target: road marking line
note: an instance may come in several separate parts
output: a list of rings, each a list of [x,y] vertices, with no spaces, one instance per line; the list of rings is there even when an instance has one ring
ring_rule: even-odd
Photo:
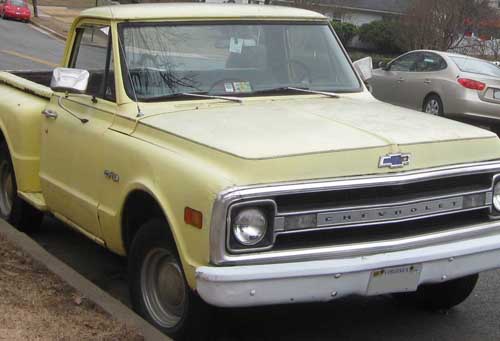
[[[49,66],[54,67],[54,68],[59,66],[59,64],[54,63],[41,59],[31,56],[14,51],[10,50],[0,50],[0,52],[6,54],[14,56],[28,60],[41,64]]]

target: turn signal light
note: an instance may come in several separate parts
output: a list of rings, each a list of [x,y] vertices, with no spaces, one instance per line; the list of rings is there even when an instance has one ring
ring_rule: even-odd
[[[203,225],[203,217],[202,213],[198,211],[188,207],[186,207],[184,213],[184,219],[186,224],[193,226],[197,228],[201,229]]]
[[[469,89],[481,91],[485,89],[486,85],[486,84],[481,82],[469,79],[463,78],[459,78],[458,81],[462,86]]]

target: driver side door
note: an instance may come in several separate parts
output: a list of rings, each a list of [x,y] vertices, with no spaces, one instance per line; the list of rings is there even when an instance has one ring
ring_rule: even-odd
[[[47,115],[42,120],[41,168],[40,173],[43,192],[48,206],[55,215],[95,240],[101,236],[100,226],[97,212],[99,195],[104,181],[104,162],[100,146],[104,143],[105,133],[112,123],[116,109],[114,98],[114,78],[110,28],[105,25],[84,25],[77,28],[70,61],[68,67],[90,71],[90,78],[86,92],[82,94],[71,94],[55,92],[47,109],[53,115]]]

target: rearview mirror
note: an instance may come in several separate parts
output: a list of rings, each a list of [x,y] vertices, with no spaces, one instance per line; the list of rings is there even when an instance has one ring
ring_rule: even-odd
[[[373,74],[373,69],[372,58],[370,57],[366,57],[364,58],[359,60],[355,62],[354,61],[354,66],[359,75],[364,82],[365,82],[372,78]]]
[[[50,86],[52,90],[61,92],[76,93],[82,94],[86,92],[90,76],[89,72],[85,70],[76,69],[68,68],[58,68],[54,69]]]

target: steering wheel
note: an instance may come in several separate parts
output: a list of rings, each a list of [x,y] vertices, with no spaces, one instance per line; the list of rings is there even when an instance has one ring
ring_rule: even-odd
[[[207,92],[208,93],[210,94],[215,88],[221,85],[224,86],[224,83],[231,83],[232,86],[234,82],[235,83],[249,83],[248,81],[244,81],[240,79],[233,79],[229,78],[227,79],[220,79],[218,80],[213,83],[212,84]],[[223,93],[230,93],[225,90],[225,86],[224,89]],[[237,93],[239,92],[234,91],[233,93]]]
[[[308,83],[311,83],[312,79],[311,72],[308,66],[304,63],[295,59],[289,59],[287,63],[288,68],[290,72],[290,74],[293,74],[297,71],[291,66],[294,65],[299,66],[302,70],[302,75],[299,74],[295,79],[291,76],[291,81],[294,83],[302,83],[307,79]]]

